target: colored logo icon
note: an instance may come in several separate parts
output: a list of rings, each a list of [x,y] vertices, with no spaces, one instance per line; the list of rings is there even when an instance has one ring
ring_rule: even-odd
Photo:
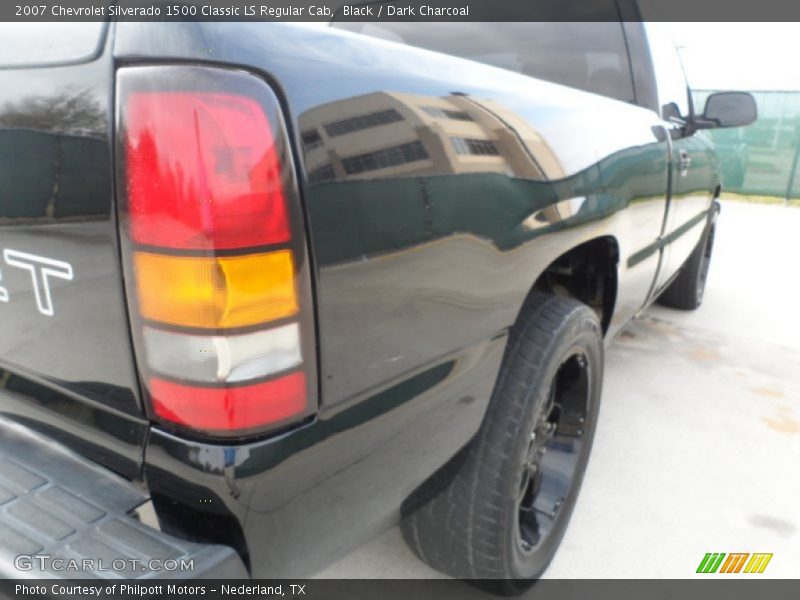
[[[697,568],[696,572],[705,574],[718,573],[743,573],[750,574],[763,573],[772,558],[773,553],[706,553],[704,557]]]

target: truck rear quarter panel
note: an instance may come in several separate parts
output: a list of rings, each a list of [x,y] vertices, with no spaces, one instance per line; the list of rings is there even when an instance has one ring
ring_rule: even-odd
[[[295,146],[314,268],[320,369],[320,413],[312,423],[278,437],[233,447],[189,442],[153,429],[146,454],[146,475],[152,491],[173,503],[196,508],[200,501],[240,522],[253,573],[258,576],[306,574],[396,521],[403,499],[470,440],[481,423],[500,364],[507,334],[536,278],[561,254],[588,240],[606,237],[618,246],[618,286],[610,337],[646,303],[659,259],[658,243],[666,203],[667,149],[653,132],[659,118],[649,110],[458,59],[343,32],[277,24],[124,24],[117,25],[115,55],[119,65],[193,61],[247,69],[264,77],[278,92]]]

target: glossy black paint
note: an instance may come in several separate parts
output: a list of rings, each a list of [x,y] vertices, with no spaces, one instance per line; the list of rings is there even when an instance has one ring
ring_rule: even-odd
[[[128,477],[138,479],[148,424],[141,415],[120,272],[115,217],[112,209],[113,183],[111,152],[111,85],[114,74],[109,45],[89,62],[52,67],[0,69],[0,254],[12,250],[70,264],[72,280],[49,277],[52,316],[40,312],[30,271],[10,265],[0,257],[1,285],[8,300],[0,303],[3,331],[0,337],[0,411],[54,437]],[[88,31],[93,44],[97,31]]]
[[[245,551],[254,577],[295,576],[311,573],[396,522],[401,504],[425,477],[447,462],[462,441],[469,439],[481,421],[506,341],[504,335],[450,356],[329,409],[323,409],[315,422],[271,439],[239,445],[222,446],[193,442],[153,429],[148,445],[145,468],[149,490],[160,499],[165,528],[180,528],[199,521],[197,513],[213,513],[201,518],[219,524],[205,534]]]
[[[402,500],[471,438],[481,421],[498,370],[507,331],[535,280],[558,256],[584,242],[606,237],[618,251],[616,302],[608,333],[609,339],[659,291],[654,282],[666,238],[708,208],[716,174],[704,153],[711,148],[706,141],[686,141],[697,154],[698,174],[680,184],[689,199],[668,212],[669,128],[653,111],[444,56],[349,34],[295,26],[230,24],[131,24],[118,25],[115,54],[122,64],[195,61],[242,66],[264,77],[278,91],[296,148],[315,271],[320,369],[320,413],[314,422],[279,437],[232,447],[193,443],[153,430],[146,454],[147,482],[163,505],[198,507],[207,494],[222,523],[241,522],[242,546],[255,576],[307,574],[397,520]],[[494,136],[516,147],[515,155],[497,157],[491,169],[465,167],[450,149],[446,124],[425,122],[418,104],[449,104],[489,123]],[[351,119],[393,110],[414,127],[404,130],[396,115]],[[652,103],[652,80],[639,85]],[[420,156],[418,140],[428,158],[403,163]],[[376,160],[390,167],[372,171]]]
[[[83,304],[77,331],[56,313],[46,342],[33,341],[28,364],[5,365],[11,372],[47,380],[74,403],[133,424],[136,434],[116,441],[79,410],[43,408],[33,392],[25,399],[2,395],[4,411],[104,445],[114,454],[143,462],[143,474],[164,526],[188,536],[230,543],[246,558],[254,577],[307,575],[396,521],[404,499],[469,441],[481,423],[501,361],[507,334],[529,292],[545,270],[566,252],[589,241],[605,240],[616,256],[612,314],[608,315],[608,340],[655,297],[696,243],[719,178],[711,144],[703,133],[675,141],[651,106],[653,89],[641,56],[632,61],[646,102],[636,106],[462,60],[342,32],[276,24],[212,23],[119,23],[110,34],[115,64],[107,54],[89,64],[28,73],[0,72],[0,78],[46,77],[80,83],[99,97],[104,117],[102,168],[93,194],[102,210],[97,221],[76,226],[83,233],[93,226],[95,245],[69,240],[65,224],[47,222],[49,236],[38,236],[62,256],[75,249],[75,280],[56,287],[58,303],[72,295]],[[309,240],[319,360],[319,412],[312,420],[279,435],[226,444],[197,441],[152,427],[146,442],[127,324],[111,198],[109,122],[113,65],[203,64],[242,68],[271,83],[280,101],[294,149]],[[99,263],[93,296],[75,284],[89,255]],[[95,402],[84,384],[86,370],[105,379],[110,402]],[[36,250],[31,227],[15,224],[0,234],[17,236]],[[677,166],[681,149],[692,155],[692,166],[684,176]],[[469,119],[433,116],[424,106],[466,114]],[[109,341],[89,351],[80,342],[100,339]]]

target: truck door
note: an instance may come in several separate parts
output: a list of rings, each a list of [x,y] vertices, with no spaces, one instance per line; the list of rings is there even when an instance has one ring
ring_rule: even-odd
[[[685,135],[685,121],[690,113],[689,92],[687,83],[676,47],[662,24],[649,22],[646,27],[654,70],[659,104],[663,123],[670,135],[669,179],[667,207],[661,236],[662,258],[652,294],[657,294],[671,279],[684,263],[699,241],[705,225],[705,216],[711,204],[714,185],[712,160],[713,146],[708,136],[703,133]]]
[[[0,26],[0,214],[0,414],[38,430],[124,475],[138,477],[147,425],[140,406],[126,314],[113,205],[112,130],[113,63],[108,48],[109,26],[104,23],[13,23]]]

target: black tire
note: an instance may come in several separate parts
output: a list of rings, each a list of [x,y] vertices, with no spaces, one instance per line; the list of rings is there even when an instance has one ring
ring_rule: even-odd
[[[475,439],[465,450],[416,494],[415,510],[401,522],[404,538],[418,557],[437,570],[499,593],[516,593],[525,589],[544,571],[554,555],[565,530],[583,478],[595,430],[601,394],[604,357],[601,326],[594,311],[572,299],[533,292],[512,329],[504,360],[483,424]]]
[[[717,210],[714,210],[702,237],[677,276],[661,294],[658,299],[658,303],[668,307],[684,310],[693,310],[699,307],[703,300],[714,241]]]

